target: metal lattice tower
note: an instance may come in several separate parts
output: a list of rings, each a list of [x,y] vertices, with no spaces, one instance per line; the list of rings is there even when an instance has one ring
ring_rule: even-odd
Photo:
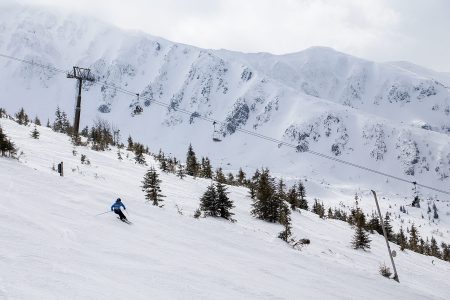
[[[80,120],[81,106],[81,98],[82,82],[84,81],[88,81],[92,82],[96,79],[91,75],[90,71],[92,70],[86,68],[82,68],[74,66],[73,68],[73,72],[67,74],[67,78],[73,78],[78,80],[78,93],[75,112],[74,127],[74,133],[73,131],[74,136],[78,136]]]

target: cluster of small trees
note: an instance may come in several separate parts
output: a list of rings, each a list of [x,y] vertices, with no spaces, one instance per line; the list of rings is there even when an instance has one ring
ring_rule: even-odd
[[[135,156],[134,158],[136,163],[144,165],[146,165],[146,162],[144,154],[150,154],[148,147],[145,147],[143,144],[136,142],[135,143],[130,135],[128,138],[128,143],[127,150],[130,151],[134,152]]]
[[[399,232],[395,233],[391,224],[391,214],[387,212],[383,220],[388,240],[400,246],[401,251],[407,249],[422,254],[439,258],[450,262],[450,246],[442,242],[440,248],[434,237],[424,239],[420,237],[416,227],[413,223],[405,232],[402,226]],[[328,209],[327,218],[344,221],[355,227],[355,233],[352,240],[352,246],[356,249],[370,249],[370,238],[367,232],[383,235],[382,227],[378,217],[373,211],[370,217],[364,214],[360,207],[352,208],[349,214],[340,209]],[[311,211],[324,218],[323,212],[326,208],[316,200],[314,205]]]
[[[213,183],[209,186],[203,195],[200,200],[200,206],[199,210],[204,213],[204,216],[214,217],[218,217],[233,221],[232,217],[233,213],[230,211],[234,206],[233,201],[229,199],[227,189],[225,185],[220,182],[216,182],[215,184]]]

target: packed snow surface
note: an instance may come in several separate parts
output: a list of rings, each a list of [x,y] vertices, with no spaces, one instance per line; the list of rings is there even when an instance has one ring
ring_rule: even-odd
[[[311,244],[299,251],[291,248],[276,237],[282,226],[254,219],[250,214],[251,202],[246,188],[229,187],[230,195],[236,206],[234,210],[236,223],[213,218],[193,219],[193,212],[199,205],[199,198],[211,181],[189,177],[182,180],[173,175],[160,172],[163,192],[166,196],[163,209],[145,202],[140,186],[144,173],[148,167],[157,163],[150,157],[146,157],[148,166],[135,165],[131,152],[122,162],[117,159],[116,151],[96,152],[84,147],[73,147],[66,135],[55,133],[48,128],[38,127],[42,137],[36,141],[30,137],[30,127],[18,125],[10,120],[0,119],[0,124],[20,150],[20,161],[0,157],[0,186],[2,205],[0,212],[0,299],[245,299],[450,299],[450,263],[408,251],[401,252],[395,244],[390,245],[398,254],[395,259],[401,283],[382,277],[378,272],[379,264],[389,263],[384,239],[379,235],[370,235],[373,241],[370,251],[353,250],[350,245],[353,232],[349,224],[334,220],[323,220],[306,211],[292,213],[293,233],[298,238],[310,238]],[[122,198],[133,225],[122,224],[112,213],[96,215],[108,211],[116,197]],[[64,161],[65,177],[60,177],[51,167],[60,161]],[[86,155],[92,165],[80,164],[80,154]]]

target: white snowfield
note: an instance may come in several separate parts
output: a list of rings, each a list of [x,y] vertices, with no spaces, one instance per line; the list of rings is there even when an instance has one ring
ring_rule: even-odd
[[[0,125],[19,148],[20,160],[0,158],[0,299],[216,299],[450,299],[450,264],[432,257],[423,256],[409,251],[401,252],[395,244],[390,245],[398,254],[395,259],[401,283],[382,277],[378,272],[379,264],[390,264],[383,238],[379,235],[372,235],[371,251],[354,251],[350,245],[353,231],[347,223],[333,220],[322,220],[308,211],[292,213],[293,233],[298,238],[309,238],[312,243],[298,252],[277,238],[282,226],[254,219],[250,214],[251,202],[246,188],[229,187],[230,195],[236,206],[234,210],[236,223],[213,218],[193,219],[193,212],[199,205],[199,198],[211,181],[188,177],[182,180],[171,174],[161,173],[162,191],[166,196],[163,208],[156,208],[145,201],[139,184],[147,167],[134,164],[132,153],[119,162],[116,151],[96,152],[84,147],[73,147],[67,136],[52,132],[49,128],[38,127],[42,137],[36,141],[30,137],[31,127],[20,126],[10,120],[0,119]],[[113,213],[97,214],[108,211],[116,197],[122,198],[133,225],[121,223]],[[61,177],[52,170],[52,165],[64,161],[65,176]],[[92,165],[81,165],[80,155],[85,154]],[[152,158],[146,157],[149,166],[156,164]],[[176,205],[184,214],[179,214]]]

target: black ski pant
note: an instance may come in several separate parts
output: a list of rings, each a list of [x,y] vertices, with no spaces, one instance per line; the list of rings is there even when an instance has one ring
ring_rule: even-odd
[[[120,209],[116,209],[115,208],[114,213],[118,214],[121,220],[127,220],[127,219],[123,213]]]

